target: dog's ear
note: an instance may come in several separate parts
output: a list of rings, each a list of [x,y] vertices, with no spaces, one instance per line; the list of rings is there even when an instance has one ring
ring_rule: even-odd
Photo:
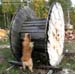
[[[31,40],[31,37],[29,33],[27,34],[29,35],[27,35],[30,40]]]
[[[23,39],[25,37],[29,38],[30,41],[31,39],[31,35],[28,33],[26,33],[23,35]]]

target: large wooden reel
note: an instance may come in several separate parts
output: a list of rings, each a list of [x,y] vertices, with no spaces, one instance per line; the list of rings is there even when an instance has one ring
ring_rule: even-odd
[[[20,61],[22,50],[21,51],[22,47],[21,43],[23,34],[27,32],[31,35],[32,41],[34,42],[34,46],[32,55],[34,63],[38,63],[38,62],[42,64],[42,62],[45,66],[46,65],[52,64],[50,65],[54,66],[58,65],[60,61],[59,61],[63,53],[64,41],[64,18],[62,8],[60,4],[58,3],[54,3],[50,8],[49,12],[48,19],[38,19],[35,15],[33,11],[33,10],[28,7],[23,7],[19,9],[18,10],[13,18],[11,23],[10,34],[10,41],[11,49],[14,55],[18,61]]]

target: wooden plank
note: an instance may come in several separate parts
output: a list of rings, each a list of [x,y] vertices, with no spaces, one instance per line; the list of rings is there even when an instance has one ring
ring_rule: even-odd
[[[30,19],[32,20],[28,20],[23,23],[24,24],[31,24],[42,23],[40,24],[44,23],[45,24],[46,23],[46,19]]]
[[[62,70],[62,68],[49,66],[44,65],[40,65],[38,66],[34,66],[35,69],[42,69],[49,70],[47,69],[52,70],[60,70],[58,71]],[[9,63],[16,66],[22,66],[22,62],[14,61],[10,61],[7,63]]]
[[[45,31],[43,30],[36,30],[38,29],[34,30],[23,30],[25,29],[21,30],[21,32],[32,33],[45,33]]]

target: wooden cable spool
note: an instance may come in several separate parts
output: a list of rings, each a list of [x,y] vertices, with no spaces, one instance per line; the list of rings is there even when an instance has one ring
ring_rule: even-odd
[[[62,8],[60,4],[61,3],[55,2],[57,3],[53,3],[49,10],[48,17],[47,19],[38,19],[35,15],[32,9],[26,6],[19,8],[16,12],[11,22],[10,35],[10,43],[12,52],[17,60],[20,61],[20,59],[22,55],[22,46],[21,44],[24,32],[25,33],[29,33],[31,35],[32,41],[33,43],[34,41],[34,46],[32,54],[33,63],[36,65],[39,65],[40,67],[40,64],[45,65],[50,65],[55,66],[59,64],[61,60],[62,55],[63,55],[64,39],[64,25],[65,27],[64,21],[64,17]]]

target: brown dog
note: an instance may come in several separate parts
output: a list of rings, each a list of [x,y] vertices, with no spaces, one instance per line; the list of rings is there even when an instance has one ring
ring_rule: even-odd
[[[30,35],[28,34],[30,33],[25,33],[22,44],[23,49],[22,50],[22,55],[21,60],[23,65],[23,69],[27,68],[25,67],[27,66],[32,73],[33,71],[33,65],[31,56],[33,44],[32,44]]]

